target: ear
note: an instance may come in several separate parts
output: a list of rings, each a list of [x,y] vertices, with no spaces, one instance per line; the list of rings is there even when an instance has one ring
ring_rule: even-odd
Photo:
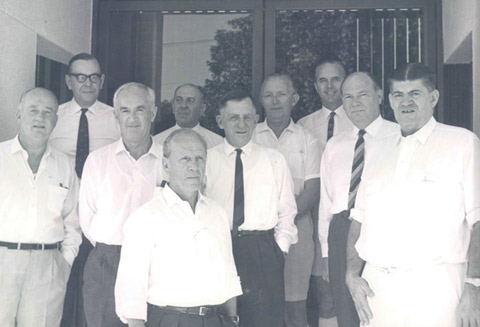
[[[318,94],[320,95],[319,89],[317,85],[316,81],[315,79],[314,82],[314,86],[317,93]],[[316,79],[316,77],[314,78]]]
[[[206,110],[206,105],[207,104],[203,103],[201,109],[201,115],[199,116],[203,116]]]
[[[292,107],[293,107],[298,103],[299,99],[299,95],[298,93],[294,93],[292,99]]]
[[[66,74],[65,77],[65,82],[67,86],[68,89],[71,90],[72,90],[72,80],[71,82],[72,77],[68,74]]]
[[[255,114],[255,123],[258,123],[260,116],[257,114]]]
[[[219,127],[219,128],[223,130],[224,128],[223,122],[222,121],[221,114],[218,114],[216,117],[216,121]]]
[[[381,104],[383,99],[383,91],[382,89],[378,89],[376,92],[378,97],[378,103]]]
[[[102,73],[99,81],[100,91],[103,87],[105,77],[105,75],[106,74]]]
[[[158,109],[157,106],[154,106],[152,109],[152,113],[151,122],[154,122]]]
[[[165,171],[165,172],[169,173],[169,163],[167,158],[163,157],[162,158],[162,165]]]
[[[431,98],[432,108],[434,108],[437,104],[439,100],[439,91],[436,89],[431,92]]]

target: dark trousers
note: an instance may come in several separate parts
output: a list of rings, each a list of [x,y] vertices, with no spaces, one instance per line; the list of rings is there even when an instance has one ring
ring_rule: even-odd
[[[93,247],[86,237],[82,233],[82,244],[80,245],[79,252],[73,264],[67,286],[61,323],[61,327],[86,327],[86,322],[83,304],[82,287],[83,289],[83,273],[86,261],[89,254]]]
[[[215,315],[204,316],[182,313],[170,310],[149,304],[148,309],[147,321],[146,326],[149,327],[237,327],[229,317],[215,314]]]
[[[359,327],[359,319],[351,296],[345,282],[346,268],[346,251],[348,234],[350,226],[349,211],[343,211],[334,215],[330,223],[328,241],[329,251],[328,255],[329,259],[329,272],[330,282],[332,289],[333,301],[339,327]]]
[[[238,274],[241,279],[243,294],[237,298],[237,311],[240,318],[240,325],[244,327],[283,327],[285,293],[284,288],[284,259],[283,254],[276,242],[272,230],[267,233],[259,234],[238,236],[234,243],[234,255]]]
[[[115,311],[115,303],[114,290],[116,278],[120,257],[121,246],[103,244],[98,242],[95,248],[90,252],[85,266],[83,291],[84,305],[87,323],[88,327],[121,327],[125,326],[118,317]]]

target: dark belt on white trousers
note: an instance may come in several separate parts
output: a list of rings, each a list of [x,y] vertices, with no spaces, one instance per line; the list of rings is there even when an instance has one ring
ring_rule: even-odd
[[[216,315],[220,305],[203,306],[191,307],[187,307],[165,306],[159,306],[151,304],[150,305],[160,308],[164,310],[173,311],[185,314],[194,315],[205,316],[209,316]]]
[[[25,243],[16,243],[6,242],[0,241],[0,247],[5,247],[9,249],[24,250],[44,250],[59,249],[60,247],[60,243],[47,244]]]

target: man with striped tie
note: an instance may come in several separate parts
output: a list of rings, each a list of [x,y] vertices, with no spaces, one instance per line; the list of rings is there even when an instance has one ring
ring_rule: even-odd
[[[339,326],[343,327],[358,326],[359,322],[354,305],[345,283],[347,237],[350,224],[349,213],[354,204],[356,193],[365,163],[368,167],[369,155],[377,140],[389,135],[399,133],[398,125],[384,120],[380,115],[380,105],[382,101],[382,92],[370,74],[362,72],[357,72],[348,76],[342,84],[342,96],[343,106],[349,118],[354,123],[354,128],[333,137],[327,144],[322,159],[320,172],[321,180],[321,191],[319,213],[319,236],[323,255],[325,259],[324,264],[328,266],[330,281],[332,288],[334,306]]]

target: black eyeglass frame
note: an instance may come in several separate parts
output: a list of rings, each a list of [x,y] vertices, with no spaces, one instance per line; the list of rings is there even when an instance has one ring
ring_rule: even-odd
[[[95,73],[88,75],[84,74],[68,73],[69,76],[74,76],[78,83],[83,83],[87,81],[87,79],[89,79],[91,83],[95,83],[99,82],[103,74],[101,73]]]

